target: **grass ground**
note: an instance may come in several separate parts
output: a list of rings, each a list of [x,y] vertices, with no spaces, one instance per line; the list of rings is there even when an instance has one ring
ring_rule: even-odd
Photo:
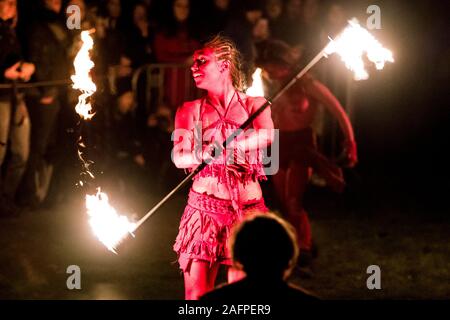
[[[88,226],[81,196],[75,194],[54,208],[23,213],[15,218],[4,218],[0,220],[0,299],[183,299],[183,281],[176,264],[171,263],[176,259],[171,247],[176,234],[180,216],[185,200],[184,195],[178,195],[137,231],[136,238],[128,241],[121,247],[118,255],[110,253],[92,236]],[[301,278],[295,273],[290,279],[326,299],[450,299],[450,237],[448,216],[419,214],[412,206],[390,207],[386,205],[376,210],[365,210],[365,204],[356,209],[347,207],[336,201],[336,197],[321,192],[309,195],[311,200],[308,206],[311,216],[314,237],[319,247],[319,257],[314,263],[314,278]],[[69,265],[78,265],[81,269],[81,290],[68,290],[66,284],[67,276],[66,270]],[[381,269],[381,290],[368,290],[365,282],[369,276],[366,272],[368,265],[378,265]],[[144,197],[139,213],[143,212],[156,202],[157,198]]]

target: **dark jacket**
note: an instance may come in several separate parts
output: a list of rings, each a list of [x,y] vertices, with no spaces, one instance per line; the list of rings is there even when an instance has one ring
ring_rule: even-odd
[[[70,45],[70,39],[67,27],[56,13],[45,10],[40,19],[34,23],[28,33],[28,60],[35,64],[36,68],[34,79],[36,81],[63,80],[69,79],[70,73],[70,62],[68,58]],[[58,87],[41,87],[41,96],[51,96],[56,97],[58,91]]]
[[[278,279],[273,280],[267,279],[249,278],[247,277],[239,281],[219,287],[212,291],[202,296],[199,300],[212,301],[234,301],[238,302],[255,301],[313,301],[318,300],[318,298],[305,290]]]
[[[4,73],[6,69],[7,69],[16,63],[22,60],[22,55],[20,45],[16,36],[16,32],[12,26],[11,21],[5,21],[0,18],[0,84],[6,84],[10,82],[9,80],[4,78]],[[0,100],[6,100],[10,99],[11,95],[10,89],[0,89]]]

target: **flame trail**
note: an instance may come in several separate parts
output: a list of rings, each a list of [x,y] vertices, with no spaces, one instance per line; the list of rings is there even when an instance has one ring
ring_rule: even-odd
[[[92,118],[95,113],[92,113],[92,108],[90,102],[87,102],[88,98],[96,91],[96,86],[89,73],[94,66],[94,64],[90,57],[89,51],[93,49],[93,40],[90,34],[93,31],[81,31],[82,46],[74,59],[75,74],[70,77],[73,82],[73,88],[82,91],[78,99],[78,103],[75,108],[76,111],[82,119],[88,120]]]
[[[109,199],[106,193],[101,192],[101,190],[98,186],[96,195],[86,195],[86,206],[89,217],[89,223],[94,234],[110,251],[117,253],[115,249],[122,239],[133,232],[136,224],[129,221],[127,217],[119,214],[109,203]],[[92,112],[91,103],[87,100],[96,92],[96,86],[89,73],[94,66],[94,64],[90,57],[90,52],[93,48],[94,41],[90,35],[93,31],[84,31],[81,33],[82,45],[74,60],[75,75],[71,76],[73,83],[73,88],[81,91],[75,110],[79,114],[81,119],[90,120],[96,114]],[[81,175],[87,176],[91,179],[96,179],[90,168],[94,161],[85,159],[81,150],[86,148],[80,135],[78,142],[78,157],[83,167],[83,171]],[[80,179],[79,183],[82,187],[85,183]]]

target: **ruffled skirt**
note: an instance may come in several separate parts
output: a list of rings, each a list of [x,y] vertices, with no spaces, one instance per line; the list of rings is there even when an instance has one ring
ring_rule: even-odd
[[[232,231],[233,226],[241,219],[233,208],[231,200],[220,199],[204,194],[197,193],[191,189],[189,194],[188,203],[185,209],[180,223],[179,230],[173,249],[178,255],[178,260],[180,267],[183,271],[188,271],[193,260],[199,260],[205,261],[211,264],[216,263],[231,265],[231,260],[227,243]],[[243,217],[255,213],[267,212],[268,210],[265,205],[263,198],[243,203],[241,209]]]

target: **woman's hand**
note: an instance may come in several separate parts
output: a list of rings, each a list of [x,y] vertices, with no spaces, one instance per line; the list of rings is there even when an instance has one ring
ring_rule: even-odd
[[[237,148],[233,148],[233,153],[228,156],[227,159],[226,169],[234,175],[239,178],[246,172],[250,169],[250,165],[246,162],[245,152],[241,149]]]
[[[210,143],[203,146],[201,153],[201,159],[202,161],[207,163],[208,164],[216,159],[223,151],[223,147],[220,143],[216,142]]]

